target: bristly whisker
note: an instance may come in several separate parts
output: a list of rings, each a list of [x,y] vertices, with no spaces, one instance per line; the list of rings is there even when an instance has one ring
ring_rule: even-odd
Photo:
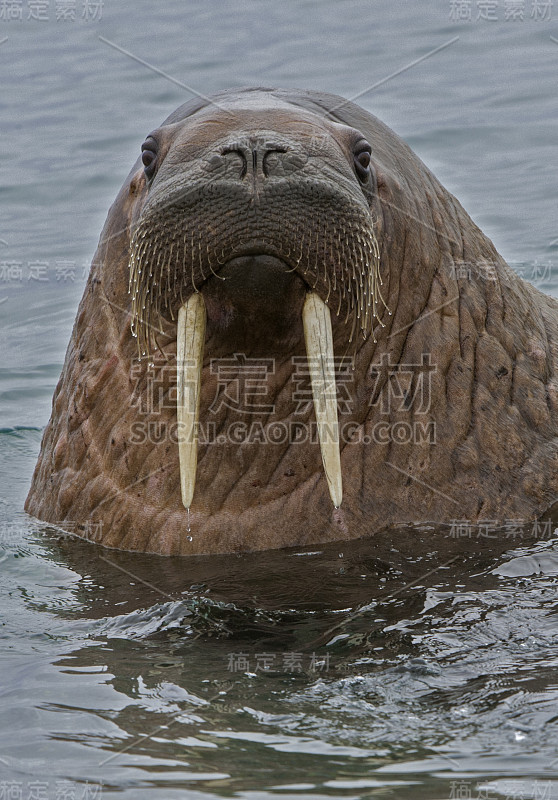
[[[391,314],[380,288],[385,285],[380,272],[380,250],[370,215],[363,209],[353,207],[336,209],[335,216],[317,208],[310,218],[287,214],[276,234],[264,225],[258,229],[258,220],[237,215],[231,224],[224,225],[218,207],[206,221],[192,212],[193,205],[183,215],[176,206],[169,205],[162,210],[155,206],[145,211],[133,234],[130,248],[128,289],[131,296],[131,329],[140,353],[149,356],[153,347],[158,346],[153,333],[164,317],[175,322],[178,301],[183,302],[193,292],[203,291],[203,284],[213,277],[224,280],[219,268],[233,258],[247,254],[252,242],[264,242],[261,248],[285,262],[286,272],[298,273],[322,298],[351,329],[350,341],[355,343],[357,330],[365,338],[371,335],[375,338],[375,329],[386,327],[379,317],[384,310]]]

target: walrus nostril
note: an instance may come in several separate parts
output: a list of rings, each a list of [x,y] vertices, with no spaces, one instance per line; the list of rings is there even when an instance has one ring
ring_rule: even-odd
[[[253,178],[260,176],[267,177],[277,169],[284,172],[286,167],[289,172],[295,167],[300,168],[306,161],[305,157],[299,155],[298,159],[289,158],[287,163],[281,156],[290,150],[286,145],[267,141],[259,142],[235,142],[224,147],[221,151],[222,158],[232,153],[241,159],[240,172],[240,179],[244,178],[250,169]]]
[[[221,151],[221,157],[225,158],[230,155],[239,157],[239,178],[244,178],[248,170],[248,164],[246,148],[241,145],[235,143],[224,147]],[[229,162],[233,160],[229,158]]]
[[[285,168],[285,161],[281,156],[289,151],[286,146],[270,145],[265,145],[262,157],[262,171],[265,177],[269,177],[277,167]],[[304,162],[302,159],[301,166]]]

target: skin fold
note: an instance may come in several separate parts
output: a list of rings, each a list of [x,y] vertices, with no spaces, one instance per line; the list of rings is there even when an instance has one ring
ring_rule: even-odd
[[[558,304],[517,277],[455,199],[400,138],[376,118],[343,98],[311,91],[250,89],[223,93],[182,106],[145,140],[143,160],[138,159],[110,210],[79,308],[25,508],[30,514],[109,547],[168,555],[239,552],[366,537],[397,523],[537,519],[555,502],[558,491]],[[322,463],[307,369],[302,313],[307,292],[312,291],[330,308],[336,369],[343,501],[337,510],[332,503]],[[179,307],[197,290],[203,294],[207,316],[201,385],[197,471],[194,496],[189,513],[181,501],[176,421],[176,321]],[[379,250],[379,280],[374,283],[373,241]],[[370,287],[380,289],[374,315]]]

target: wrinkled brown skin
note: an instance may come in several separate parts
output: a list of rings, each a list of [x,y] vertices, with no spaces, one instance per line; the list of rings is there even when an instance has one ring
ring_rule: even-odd
[[[130,432],[140,413],[132,401],[136,383],[130,374],[138,351],[131,330],[128,266],[131,227],[140,214],[148,192],[141,162],[136,163],[109,213],[79,309],[25,509],[39,519],[73,529],[89,520],[103,523],[98,541],[107,547],[171,555],[247,551],[365,537],[395,523],[426,521],[536,519],[554,502],[558,493],[558,384],[558,304],[517,277],[458,203],[400,138],[373,116],[336,96],[307,91],[252,89],[216,95],[220,108],[198,101],[181,106],[166,122],[169,159],[193,158],[198,131],[274,131],[289,133],[302,147],[309,136],[337,136],[323,165],[346,175],[353,169],[344,146],[342,124],[357,129],[370,143],[375,184],[371,204],[380,248],[384,295],[393,315],[382,314],[386,327],[357,347],[350,419],[369,434],[379,420],[413,422],[414,411],[395,409],[382,417],[380,404],[370,405],[370,392],[386,390],[384,374],[376,384],[370,369],[389,353],[390,363],[417,364],[427,352],[435,365],[429,419],[436,424],[436,443],[344,444],[341,453],[344,495],[342,507],[335,512],[328,492],[318,445],[228,444],[200,445],[196,488],[190,516],[191,542],[187,534],[187,514],[181,503],[177,445],[172,443],[133,445]],[[305,286],[295,275],[292,284],[251,303],[249,280],[243,295],[247,324],[223,322],[223,286],[208,286],[208,320],[201,403],[202,425],[216,390],[216,377],[209,372],[209,358],[239,352],[278,360],[273,382],[275,413],[262,421],[293,419],[291,356],[305,354],[300,316]],[[495,264],[494,280],[487,280],[475,268],[470,277],[457,278],[451,263]],[[347,351],[348,327],[332,313],[336,355]],[[217,417],[219,429],[237,420],[254,421],[236,411],[222,409]],[[162,348],[170,359],[176,350],[172,323]],[[161,418],[170,424],[176,416],[170,407]],[[284,308],[289,324],[282,327],[278,307]],[[172,148],[173,135],[188,145]],[[301,420],[315,419],[312,407]]]

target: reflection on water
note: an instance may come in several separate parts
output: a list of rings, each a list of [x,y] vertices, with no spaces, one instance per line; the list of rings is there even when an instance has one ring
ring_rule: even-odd
[[[399,528],[370,540],[305,551],[293,550],[235,556],[170,559],[104,550],[41,525],[4,553],[3,568],[10,607],[24,599],[25,611],[4,634],[4,666],[13,677],[4,684],[3,709],[11,725],[0,732],[0,753],[10,775],[40,774],[54,785],[60,779],[103,782],[103,797],[115,787],[131,798],[144,788],[150,797],[172,797],[186,787],[194,796],[271,795],[315,797],[361,797],[364,790],[391,798],[451,797],[457,781],[472,788],[515,779],[526,793],[535,781],[555,798],[557,671],[557,602],[558,540],[509,542],[503,534],[489,540],[450,537],[450,528]]]

